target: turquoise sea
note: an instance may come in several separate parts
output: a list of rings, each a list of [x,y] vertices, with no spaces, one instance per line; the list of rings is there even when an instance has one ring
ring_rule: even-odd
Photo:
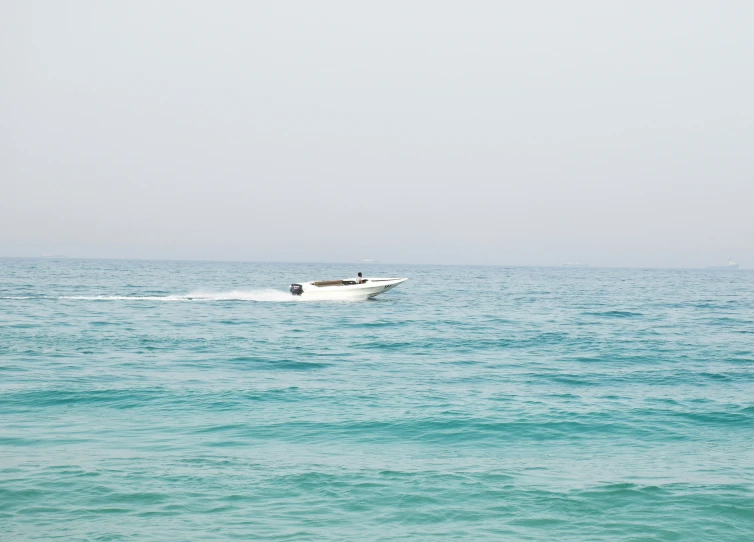
[[[754,540],[754,271],[738,271],[358,265],[0,259],[0,539],[5,540],[503,540]],[[356,302],[300,302],[286,291],[290,282],[351,276],[360,270],[368,276],[406,276],[411,280],[376,300]]]

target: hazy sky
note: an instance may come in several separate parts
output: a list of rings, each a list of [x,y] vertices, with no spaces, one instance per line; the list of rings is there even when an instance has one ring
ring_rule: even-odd
[[[351,261],[364,258],[407,263],[552,264],[571,262],[621,266],[702,266],[734,260],[754,268],[754,1],[736,1],[410,2],[51,1],[1,0],[0,19],[0,256],[34,256],[46,253],[91,257],[305,261]]]

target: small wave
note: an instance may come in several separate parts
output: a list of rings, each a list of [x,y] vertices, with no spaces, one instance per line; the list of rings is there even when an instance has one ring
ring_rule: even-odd
[[[608,310],[610,311],[592,312],[585,312],[584,314],[591,316],[609,317],[618,318],[626,318],[639,317],[644,315],[642,313],[624,310]]]

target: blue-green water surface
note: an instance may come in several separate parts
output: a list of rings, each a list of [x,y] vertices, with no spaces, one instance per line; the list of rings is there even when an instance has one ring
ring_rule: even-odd
[[[417,540],[442,538],[480,540],[754,540],[754,274],[750,272],[362,265],[284,264],[0,259],[0,540]],[[367,275],[409,277],[409,281],[376,300],[357,302],[300,302],[286,292],[288,282],[352,276],[360,269]]]

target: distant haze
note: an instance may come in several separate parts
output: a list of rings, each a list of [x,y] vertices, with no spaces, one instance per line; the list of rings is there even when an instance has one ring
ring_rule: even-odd
[[[3,0],[0,13],[0,256],[36,256],[49,253],[88,257],[310,261],[352,261],[369,258],[385,262],[536,265],[575,262],[612,266],[701,266],[725,263],[730,256],[746,267],[754,267],[754,1],[323,2],[57,1]]]

